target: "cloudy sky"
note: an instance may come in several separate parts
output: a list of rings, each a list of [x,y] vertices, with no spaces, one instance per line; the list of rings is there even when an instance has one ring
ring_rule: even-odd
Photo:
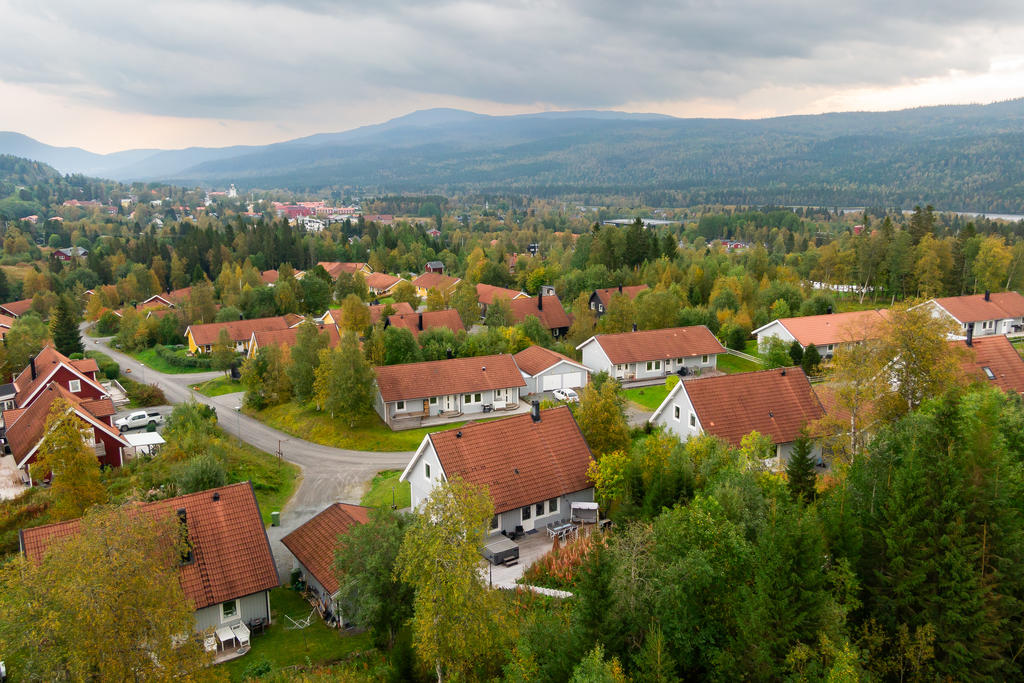
[[[1024,96],[1024,4],[1018,0],[847,0],[828,2],[817,0],[558,0],[413,0],[176,0],[172,2],[105,0],[0,0],[0,129],[21,132],[50,144],[80,146],[100,153],[129,148],[259,144],[374,123],[418,109],[445,106],[495,114],[583,108],[657,112],[680,116],[754,117],[856,109],[883,110],[930,104],[985,102]]]

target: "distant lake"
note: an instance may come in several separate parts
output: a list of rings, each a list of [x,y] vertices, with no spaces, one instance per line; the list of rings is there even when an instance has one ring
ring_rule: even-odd
[[[1024,214],[1013,214],[957,211],[945,211],[936,209],[936,213],[951,213],[960,216],[970,218],[984,217],[991,220],[1000,220],[1014,222],[1024,220]],[[840,209],[841,214],[854,213],[860,213],[864,211],[864,207],[849,207]],[[904,209],[902,214],[912,214],[914,210]]]

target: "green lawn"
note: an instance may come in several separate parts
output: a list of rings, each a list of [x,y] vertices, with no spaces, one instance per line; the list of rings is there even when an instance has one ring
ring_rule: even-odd
[[[206,396],[211,397],[244,391],[244,388],[240,381],[233,380],[226,376],[222,376],[213,379],[206,382],[190,385],[190,387],[199,393]]]
[[[251,636],[251,651],[242,657],[220,665],[232,681],[244,681],[247,668],[265,661],[270,664],[272,672],[281,672],[286,667],[330,664],[344,659],[352,653],[372,648],[370,637],[367,633],[350,634],[328,627],[315,613],[308,627],[301,629],[289,629],[290,624],[285,615],[297,620],[307,618],[312,607],[298,593],[286,587],[271,590],[272,623],[264,634]]]
[[[148,348],[140,351],[132,352],[128,354],[146,366],[156,371],[168,374],[177,374],[209,372],[210,368],[182,368],[171,365],[157,354],[154,348]]]
[[[401,470],[384,470],[375,475],[368,490],[363,496],[360,502],[362,506],[375,507],[391,506],[393,499],[395,506],[399,509],[411,507],[411,491],[409,482],[398,482]]]
[[[758,357],[759,355],[758,343],[756,339],[750,339],[745,342],[744,349],[742,349],[742,352],[753,356]]]
[[[655,411],[661,404],[669,392],[667,384],[628,389],[622,390],[627,399],[643,407],[651,412]]]
[[[289,402],[260,411],[244,408],[244,412],[274,428],[300,438],[333,447],[367,451],[415,451],[428,433],[464,426],[465,422],[452,423],[447,425],[397,431],[391,431],[375,413],[359,420],[352,428],[346,419],[332,418],[329,414],[315,410],[312,406],[302,406]]]
[[[717,368],[723,372],[729,374],[754,371],[765,369],[765,366],[730,354],[719,354],[717,361]]]

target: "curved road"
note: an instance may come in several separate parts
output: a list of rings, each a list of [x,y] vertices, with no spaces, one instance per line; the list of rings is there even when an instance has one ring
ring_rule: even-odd
[[[281,537],[334,502],[348,502],[358,504],[367,484],[378,471],[386,469],[403,469],[412,457],[413,452],[371,452],[334,448],[303,440],[272,428],[235,410],[241,404],[242,392],[209,398],[193,391],[188,386],[219,376],[219,372],[180,374],[165,374],[146,367],[132,357],[109,347],[110,338],[95,339],[83,334],[83,342],[87,349],[102,351],[118,362],[123,372],[127,370],[134,379],[161,387],[171,404],[192,400],[216,407],[221,429],[272,455],[280,451],[284,459],[302,468],[301,484],[281,514],[281,527],[267,528],[282,580],[286,580],[292,561],[291,556],[278,541]]]

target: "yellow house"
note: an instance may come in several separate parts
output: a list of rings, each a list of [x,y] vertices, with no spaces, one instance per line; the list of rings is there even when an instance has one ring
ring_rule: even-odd
[[[425,299],[430,289],[437,289],[446,297],[452,293],[461,279],[434,272],[427,272],[412,280],[412,283],[415,288],[417,296]]]

